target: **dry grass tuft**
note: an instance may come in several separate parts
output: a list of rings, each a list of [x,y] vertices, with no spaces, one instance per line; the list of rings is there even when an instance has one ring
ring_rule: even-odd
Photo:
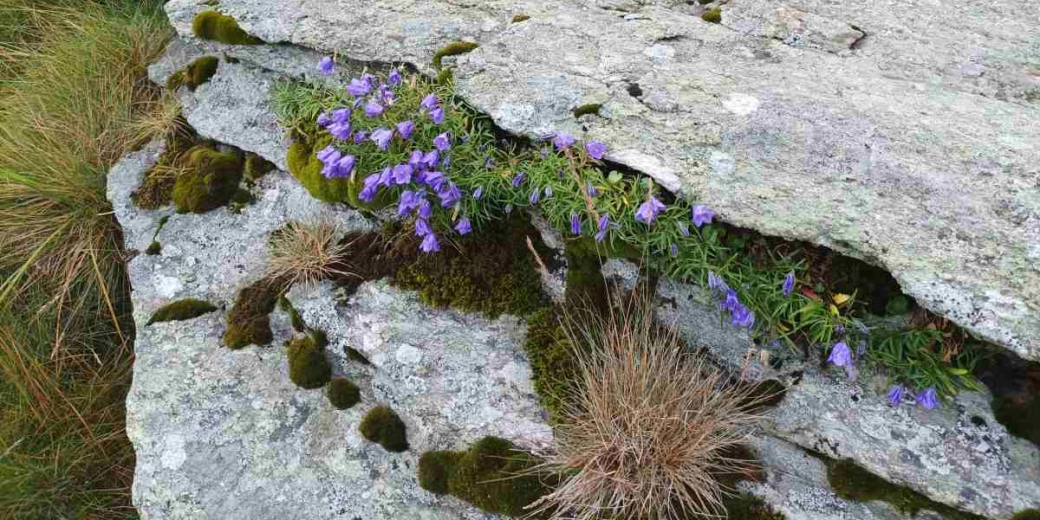
[[[579,519],[618,518],[656,520],[698,517],[725,517],[724,496],[730,492],[718,478],[754,474],[754,465],[738,456],[749,432],[761,418],[755,411],[768,396],[756,396],[751,385],[738,385],[698,354],[689,353],[673,328],[660,327],[654,320],[651,304],[642,296],[625,301],[615,297],[607,316],[568,316],[563,325],[577,360],[579,374],[572,394],[564,398],[563,418],[556,430],[556,447],[540,455],[544,461],[532,471],[560,477],[561,485],[537,502],[533,511],[555,519],[572,518]]]
[[[269,241],[270,261],[267,272],[267,278],[274,280],[285,280],[287,287],[298,283],[307,284],[334,277],[353,276],[347,269],[346,258],[350,245],[340,243],[341,233],[333,222],[326,220],[320,220],[314,223],[306,223],[294,222],[273,233]]]

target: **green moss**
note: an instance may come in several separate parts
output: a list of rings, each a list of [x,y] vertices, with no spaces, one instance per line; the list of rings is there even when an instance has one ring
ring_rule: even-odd
[[[716,7],[705,12],[701,16],[702,20],[708,22],[717,24],[721,23],[722,19],[722,11],[720,7]]]
[[[438,73],[436,81],[438,85],[446,86],[451,84],[453,80],[453,71],[450,69],[443,69]]]
[[[1021,511],[1014,514],[1011,520],[1040,520],[1040,509],[1029,509]]]
[[[408,449],[405,424],[393,410],[386,406],[378,406],[366,413],[359,426],[360,433],[368,440],[379,444],[389,451],[394,452],[402,452]]]
[[[313,148],[306,140],[299,140],[293,143],[288,150],[287,161],[290,173],[304,186],[313,197],[325,202],[343,202],[355,208],[364,210],[373,211],[386,207],[391,202],[388,190],[381,190],[374,200],[370,203],[359,200],[358,196],[363,186],[362,176],[357,176],[353,180],[349,178],[338,178],[328,179],[322,174],[323,164],[315,155],[314,150],[324,148],[331,143],[331,136],[324,135],[316,138]]]
[[[284,296],[280,296],[278,300],[279,308],[290,315],[291,325],[294,330],[298,332],[304,332],[307,328],[306,324],[302,317],[289,300]]]
[[[148,247],[145,252],[146,254],[152,256],[161,254],[161,244],[157,240],[153,240]]]
[[[360,363],[364,365],[371,365],[371,363],[361,352],[354,348],[349,346],[344,346],[344,351],[348,358],[353,361]]]
[[[566,248],[567,268],[566,277],[565,300],[570,308],[606,309],[608,304],[606,285],[601,272],[601,256],[597,253],[595,242],[590,238],[584,238],[568,242]]]
[[[527,319],[528,330],[524,346],[532,371],[532,381],[541,403],[548,413],[552,422],[559,421],[565,397],[571,392],[578,370],[570,342],[566,339],[558,310],[551,308],[544,308]]]
[[[227,204],[235,196],[241,177],[242,164],[239,155],[229,152],[222,152],[207,146],[197,146],[188,152],[186,163],[188,169],[182,174],[177,176],[172,193],[172,199],[179,213],[203,213]]]
[[[477,43],[464,41],[458,41],[449,44],[437,51],[433,57],[433,65],[435,69],[440,70],[442,67],[442,59],[445,57],[464,54],[472,51],[479,46]]]
[[[290,380],[298,386],[305,389],[312,389],[319,388],[330,382],[332,371],[325,354],[325,348],[327,340],[323,332],[311,330],[305,336],[291,340],[287,344]]]
[[[327,389],[327,396],[331,404],[338,409],[344,410],[352,407],[359,402],[361,398],[359,387],[346,378],[340,377],[334,377],[330,382]]]
[[[601,104],[595,103],[591,103],[589,104],[585,104],[578,107],[573,110],[573,114],[575,118],[579,118],[585,115],[592,114],[594,115],[598,113],[602,106]]]
[[[171,90],[175,90],[182,86],[186,86],[193,91],[199,86],[209,81],[212,76],[216,73],[219,65],[219,59],[214,56],[204,56],[195,60],[184,69],[171,75],[167,81],[166,87]]]
[[[191,319],[218,310],[216,307],[207,302],[192,298],[186,298],[172,302],[161,307],[155,312],[147,323],[148,325],[159,322],[180,321]]]
[[[246,154],[244,166],[244,174],[247,181],[254,182],[269,172],[274,169],[274,164],[255,153],[250,152]]]
[[[937,503],[906,487],[895,485],[875,475],[848,459],[838,460],[828,459],[815,455],[827,464],[827,476],[831,487],[838,496],[845,499],[860,502],[880,500],[888,503],[900,511],[912,516],[925,509],[937,512],[946,520],[981,520],[982,517],[953,509],[946,505]]]
[[[424,453],[420,459],[417,471],[421,487],[436,494],[451,494],[487,512],[519,517],[529,514],[525,507],[547,493],[550,488],[538,476],[520,474],[537,464],[537,460],[527,452],[519,451],[509,440],[489,436],[479,440],[464,452],[436,451]]]
[[[515,216],[507,220],[490,223],[479,231],[458,239],[458,248],[446,247],[436,255],[422,255],[408,259],[390,278],[395,286],[418,291],[423,302],[434,307],[449,307],[468,312],[481,312],[493,318],[503,313],[525,316],[545,306],[547,302],[542,291],[541,277],[526,246],[526,237],[536,239],[541,235],[520,216]],[[543,257],[550,255],[539,242]],[[412,251],[418,250],[417,245],[407,246]]]
[[[273,339],[273,335],[270,328],[269,315],[273,310],[281,294],[280,283],[266,279],[262,279],[239,291],[234,304],[228,315],[228,327],[223,337],[223,344],[232,349],[239,349],[251,344],[262,345],[270,344]]]
[[[512,19],[512,23],[517,23],[525,21],[530,19],[530,16],[529,16],[525,14],[515,14]]]
[[[706,5],[714,1],[715,0],[697,0],[698,4],[701,5]]]
[[[246,45],[262,44],[264,41],[245,32],[233,18],[213,10],[207,10],[197,14],[193,21],[193,32],[199,38],[218,41],[225,44]]]
[[[166,149],[160,156],[151,170],[146,173],[143,181],[136,191],[131,194],[131,200],[139,207],[146,209],[157,209],[170,203],[175,182],[175,168],[181,165],[186,158],[186,152],[198,144],[199,138],[195,132],[181,115],[176,117],[174,127],[180,129],[168,134],[165,141]]]
[[[760,498],[747,494],[741,494],[737,495],[728,495],[723,498],[727,513],[727,518],[731,520],[785,520],[786,518],[783,514],[774,510]]]

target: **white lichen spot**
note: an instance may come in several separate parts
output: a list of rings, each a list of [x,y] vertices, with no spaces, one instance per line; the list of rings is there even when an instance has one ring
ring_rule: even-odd
[[[713,151],[709,160],[712,170],[717,174],[726,175],[731,174],[735,169],[735,160],[729,154],[719,151]]]
[[[741,116],[745,116],[754,112],[760,107],[761,103],[756,97],[741,93],[732,93],[728,98],[722,101],[723,107],[731,112]]]
[[[670,46],[662,44],[655,44],[645,50],[644,54],[649,57],[652,61],[659,62],[668,61],[674,56],[676,52],[674,48]]]
[[[418,364],[422,358],[422,352],[411,345],[401,345],[396,351],[395,358],[398,363],[409,365]]]
[[[185,441],[183,436],[179,435],[170,435],[166,437],[164,449],[161,456],[161,463],[164,468],[174,470],[179,469],[186,460],[187,456],[184,446]]]
[[[156,293],[163,298],[172,298],[178,294],[183,289],[183,285],[178,278],[164,275],[156,273],[153,279]]]

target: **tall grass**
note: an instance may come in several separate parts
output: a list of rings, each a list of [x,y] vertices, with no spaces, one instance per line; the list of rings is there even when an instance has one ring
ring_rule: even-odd
[[[118,159],[162,130],[154,121],[168,113],[168,105],[146,78],[146,65],[158,57],[171,33],[163,16],[160,1],[91,2],[83,0],[0,0],[0,131],[0,293],[0,400],[0,518],[125,518],[135,516],[129,498],[134,456],[124,430],[124,400],[131,378],[133,333],[121,233],[105,197],[105,173]]]

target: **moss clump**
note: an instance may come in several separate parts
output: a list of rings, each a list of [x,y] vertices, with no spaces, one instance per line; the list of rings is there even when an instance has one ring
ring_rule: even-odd
[[[1011,520],[1040,520],[1040,509],[1029,509],[1021,511],[1014,514]]]
[[[278,300],[278,305],[280,309],[290,315],[291,325],[294,330],[301,333],[306,331],[307,327],[302,317],[289,300],[284,296],[280,296]]]
[[[731,520],[785,520],[786,518],[783,514],[774,510],[760,498],[747,494],[738,494],[740,495],[725,496],[723,500],[727,511],[727,517]]]
[[[287,350],[289,365],[289,376],[291,381],[301,388],[308,389],[320,388],[330,381],[332,372],[330,364],[325,355],[325,348],[327,341],[325,334],[315,330],[310,330],[305,336],[291,340],[287,344]]]
[[[178,321],[191,319],[218,310],[216,307],[207,302],[192,298],[185,298],[165,305],[158,309],[152,316],[147,323],[148,325],[159,322]]]
[[[402,452],[408,449],[405,424],[393,410],[386,406],[378,406],[365,414],[359,426],[360,433],[368,440],[379,444],[388,451],[395,452]]]
[[[532,371],[532,382],[542,405],[549,414],[550,421],[558,422],[564,405],[564,398],[571,392],[578,370],[571,344],[567,339],[560,321],[560,314],[555,308],[544,308],[527,319],[528,331],[524,346]]]
[[[214,56],[204,56],[195,60],[184,69],[171,75],[166,84],[167,89],[175,90],[182,86],[187,86],[191,91],[195,91],[199,86],[209,81],[212,76],[216,73],[219,65],[219,59]]]
[[[273,339],[273,335],[270,328],[269,315],[274,309],[282,292],[280,282],[262,279],[239,291],[234,304],[228,315],[228,327],[223,337],[223,344],[232,349],[239,349],[251,344],[262,345],[270,344]]]
[[[433,65],[436,70],[440,70],[442,67],[442,61],[444,57],[460,55],[470,52],[477,48],[479,46],[476,42],[459,41],[451,43],[440,49],[433,55]]]
[[[269,172],[274,169],[274,164],[255,153],[246,153],[244,168],[244,175],[247,181],[254,182],[262,177]]]
[[[340,377],[334,377],[330,382],[327,389],[327,396],[330,402],[335,408],[343,410],[348,409],[352,407],[359,402],[361,398],[359,387],[346,378]]]
[[[569,242],[566,247],[567,268],[566,279],[565,300],[570,308],[584,308],[605,310],[608,304],[607,289],[601,270],[601,258],[596,250],[594,241],[589,237]]]
[[[357,199],[364,185],[361,175],[352,180],[348,178],[336,178],[328,179],[322,174],[323,164],[315,155],[314,150],[323,148],[331,144],[331,136],[324,135],[316,138],[312,147],[306,139],[297,140],[288,149],[287,160],[289,171],[308,191],[312,196],[324,202],[343,202],[357,209],[373,211],[380,209],[391,203],[388,190],[382,190],[370,204]]]
[[[442,451],[425,452],[420,459],[417,471],[421,487],[435,494],[451,494],[487,512],[519,517],[531,512],[524,508],[548,492],[549,488],[537,475],[520,475],[537,464],[537,460],[528,453],[520,451],[509,440],[489,436],[479,440],[467,450],[462,452]]]
[[[937,512],[946,520],[983,520],[980,516],[955,510],[945,505],[937,503],[908,488],[893,484],[875,475],[848,459],[838,460],[825,459],[821,458],[827,466],[828,481],[836,494],[842,498],[859,502],[880,500],[888,503],[900,511],[912,516],[925,509]]]
[[[493,318],[505,312],[523,317],[545,306],[546,300],[542,292],[541,278],[526,244],[526,237],[538,238],[539,233],[518,215],[507,220],[490,223],[481,230],[458,239],[458,249],[446,247],[436,255],[421,255],[407,263],[393,274],[391,281],[395,286],[419,291],[420,298],[432,307],[449,307],[468,312],[481,312]],[[550,255],[539,242],[543,258]],[[405,245],[412,251],[417,251],[417,247]]]
[[[530,19],[530,16],[529,16],[525,14],[515,14],[512,19],[512,23],[517,23],[525,21]]]
[[[158,159],[154,167],[146,173],[142,184],[131,195],[131,200],[139,207],[146,209],[157,209],[170,203],[177,174],[183,162],[187,157],[186,152],[198,144],[200,139],[183,116],[178,115],[175,119],[173,126],[176,130],[169,133],[165,138],[166,149]]]
[[[344,346],[344,351],[348,358],[353,361],[360,363],[364,365],[371,365],[371,363],[361,352],[354,348],[349,346]]]
[[[193,32],[199,38],[218,41],[225,44],[246,45],[262,44],[264,41],[245,32],[232,17],[213,10],[207,10],[197,14],[193,21]]]
[[[187,171],[177,177],[173,188],[172,199],[179,213],[203,213],[227,204],[234,197],[241,179],[242,167],[241,159],[237,154],[229,152],[221,152],[213,148],[203,145],[191,149],[186,160]]]
[[[701,15],[702,20],[711,23],[720,24],[722,20],[722,11],[720,7],[716,7],[705,12]]]
[[[161,254],[161,244],[157,240],[153,240],[148,247],[145,252],[146,254],[152,256]]]
[[[603,105],[596,103],[591,103],[589,104],[585,104],[578,107],[573,110],[573,114],[575,118],[579,118],[585,115],[592,114],[597,114]]]

